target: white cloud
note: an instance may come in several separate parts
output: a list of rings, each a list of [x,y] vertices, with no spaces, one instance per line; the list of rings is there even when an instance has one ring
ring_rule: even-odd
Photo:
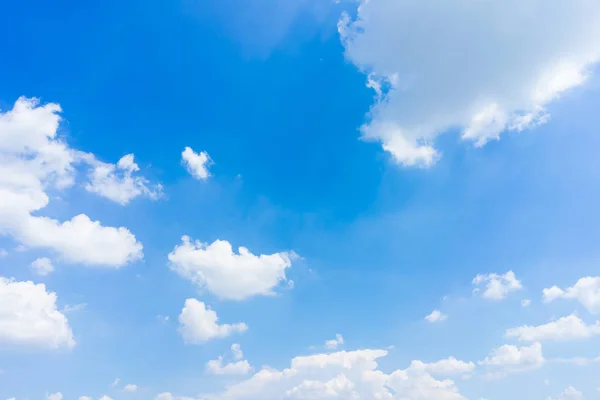
[[[127,384],[124,388],[123,390],[126,392],[136,392],[138,389],[137,385],[133,384]]]
[[[202,180],[206,180],[210,175],[208,168],[212,163],[208,153],[204,152],[196,153],[189,147],[185,147],[185,148],[181,155],[182,157],[182,162],[188,172],[196,179]]]
[[[139,171],[139,167],[134,161],[134,154],[129,154],[124,156],[115,164],[106,163],[98,160],[91,154],[84,154],[80,153],[81,158],[85,160],[91,167],[88,175],[89,181],[85,186],[86,190],[99,195],[122,205],[125,205],[135,198],[142,195],[152,199],[159,199],[162,195],[162,186],[159,184],[151,184],[145,177],[133,175]]]
[[[112,400],[112,398],[106,395],[104,395],[100,397],[99,400]]]
[[[338,348],[338,346],[343,345],[344,343],[344,339],[342,335],[337,333],[335,339],[327,340],[325,343],[325,347],[330,350],[334,350]]]
[[[432,146],[438,135],[452,129],[460,129],[463,139],[474,142],[478,146],[499,138],[503,130],[519,131],[545,123],[550,119],[545,107],[566,91],[585,83],[593,64],[600,59],[600,3],[578,0],[560,3],[549,9],[546,0],[471,1],[467,0],[426,2],[418,0],[359,0],[356,19],[352,20],[345,14],[340,21],[338,28],[347,58],[368,75],[368,86],[388,90],[372,107],[370,113],[371,120],[361,128],[364,138],[379,141],[398,163],[408,166],[414,165],[425,166],[433,164],[441,154]]]
[[[116,377],[111,385],[111,387],[115,387],[119,385],[120,381],[121,381],[120,378],[117,377],[117,379]]]
[[[64,189],[74,185],[76,172],[74,165],[85,162],[78,151],[71,149],[57,137],[61,107],[53,103],[40,105],[38,100],[20,97],[10,111],[0,112],[0,235],[9,235],[25,246],[51,249],[56,252],[67,262],[118,267],[142,258],[142,246],[127,229],[102,226],[99,221],[93,221],[86,215],[80,214],[65,222],[38,215],[50,202],[47,191]]]
[[[468,374],[474,371],[476,365],[472,362],[467,362],[459,360],[451,356],[450,358],[431,363],[426,363],[416,360],[411,363],[411,368],[418,370],[422,370],[432,375],[439,376],[450,376]]]
[[[543,325],[535,326],[523,326],[506,330],[505,336],[518,338],[519,341],[529,341],[533,342],[549,340],[559,341],[563,341],[588,338],[600,334],[600,321],[597,321],[595,325],[587,325],[576,315],[573,314],[569,316],[560,318],[557,320]]]
[[[575,285],[564,290],[556,286],[549,288],[543,289],[543,297],[545,302],[551,302],[557,299],[572,299],[576,300],[580,303],[592,314],[600,314],[600,277],[585,277],[578,280]]]
[[[521,302],[521,306],[524,308],[529,307],[531,304],[531,300],[529,299],[523,299]]]
[[[509,271],[505,274],[501,275],[493,273],[491,274],[478,274],[473,280],[473,284],[476,285],[486,284],[485,290],[482,296],[485,298],[495,300],[501,300],[507,297],[509,293],[522,289],[522,284],[516,277],[513,271]]]
[[[212,293],[221,299],[234,300],[242,300],[257,295],[273,295],[273,289],[279,284],[286,281],[285,270],[292,266],[292,260],[297,256],[292,252],[282,252],[269,255],[254,255],[246,247],[239,247],[237,254],[233,252],[231,244],[227,241],[217,240],[211,244],[191,241],[189,237],[183,236],[181,245],[175,247],[168,257],[170,262],[170,268],[180,275]]]
[[[440,322],[444,321],[449,317],[438,310],[433,310],[430,314],[425,317],[425,320],[431,323]]]
[[[572,386],[568,386],[565,390],[555,397],[549,397],[545,400],[572,400],[583,399],[583,394],[578,390]]]
[[[80,304],[71,305],[67,305],[62,309],[62,313],[67,314],[76,312],[84,310],[87,306],[87,303],[78,303]]]
[[[231,345],[231,351],[233,356],[235,360],[241,360],[243,357],[243,353],[239,344],[235,343]]]
[[[179,317],[180,326],[179,331],[186,343],[203,343],[213,339],[224,338],[236,333],[242,333],[246,331],[247,327],[245,323],[225,324],[219,324],[216,312],[207,307],[204,303],[194,299],[187,299]]]
[[[31,347],[42,347],[51,348],[72,347],[76,344],[67,319],[64,314],[57,310],[56,294],[52,292],[47,292],[44,284],[35,284],[29,281],[24,282],[12,280],[0,277],[0,342]]]
[[[451,379],[436,380],[423,366],[431,366],[432,370],[443,375],[449,371],[447,367],[433,367],[433,365],[443,365],[436,363],[428,364],[416,362],[404,370],[397,370],[389,374],[379,370],[377,360],[388,355],[386,350],[341,351],[334,353],[297,357],[292,360],[290,367],[282,370],[264,368],[245,381],[229,386],[223,393],[211,396],[206,396],[207,400],[243,400],[276,399],[286,398],[298,400],[329,399],[386,399],[435,400],[465,400]],[[451,373],[457,372],[450,368]]]
[[[216,360],[211,360],[207,362],[206,368],[208,373],[216,375],[246,375],[253,369],[247,360],[236,361],[223,365],[223,357],[219,356]]]
[[[8,251],[4,250],[6,249],[0,248],[0,258],[4,257],[8,255]]]
[[[53,272],[54,271],[54,267],[52,264],[51,260],[45,257],[41,258],[39,258],[33,261],[31,265],[31,266],[36,274],[42,276],[46,276]]]
[[[47,400],[62,400],[63,396],[62,393],[58,392],[50,394],[48,394],[46,395]]]
[[[492,371],[487,375],[490,377],[501,377],[513,373],[521,372],[537,368],[543,365],[545,361],[542,352],[542,347],[540,343],[536,342],[529,346],[518,347],[511,345],[505,345],[493,350],[491,354],[478,364],[488,367]]]
[[[81,396],[77,399],[80,400],[93,400],[93,398],[89,396]]]

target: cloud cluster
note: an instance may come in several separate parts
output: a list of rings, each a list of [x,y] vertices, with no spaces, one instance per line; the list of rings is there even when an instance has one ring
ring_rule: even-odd
[[[125,176],[119,177],[106,173],[111,167],[96,160],[95,156],[72,149],[58,137],[61,107],[57,104],[51,103],[41,105],[38,100],[20,97],[10,111],[0,112],[0,235],[9,235],[27,247],[45,248],[54,251],[66,262],[117,267],[142,258],[142,246],[128,229],[121,227],[107,227],[83,214],[76,215],[70,220],[62,221],[38,215],[49,203],[49,192],[63,190],[75,184],[76,165],[92,166],[95,172],[99,168],[104,172],[91,174],[91,181],[85,186],[91,191],[124,203],[139,194],[129,188],[129,183],[139,181],[129,175],[137,168],[133,162],[133,156],[127,156],[119,162],[118,168],[126,170]],[[118,189],[110,188],[112,184]]]
[[[355,19],[344,14],[337,27],[348,59],[368,75],[368,86],[376,89],[377,99],[370,112],[370,121],[362,127],[363,137],[380,142],[398,163],[407,166],[430,166],[441,156],[434,144],[436,136],[452,129],[460,130],[462,138],[482,147],[488,141],[498,139],[503,131],[517,132],[546,123],[550,119],[546,107],[568,90],[581,85],[588,79],[592,67],[600,58],[600,3],[581,0],[553,3],[551,8],[545,0],[472,1],[468,0],[426,2],[418,0],[359,0]]]
[[[500,275],[495,273],[487,274],[479,274],[474,278],[472,283],[477,286],[485,284],[485,289],[482,295],[485,298],[495,300],[501,300],[507,297],[509,293],[522,289],[522,284],[516,277],[513,271],[508,271],[506,274]]]
[[[22,346],[58,349],[63,347],[70,348],[76,344],[66,316],[58,310],[56,293],[48,292],[44,284],[35,284],[30,281],[18,281],[0,277],[0,342]]]
[[[275,287],[286,280],[285,270],[291,267],[293,259],[297,257],[294,252],[283,252],[266,255],[254,255],[246,247],[239,247],[238,254],[234,252],[230,243],[223,240],[217,240],[211,244],[192,242],[188,236],[182,236],[182,242],[168,256],[170,263],[170,268],[184,278],[189,280],[223,300],[243,300],[256,295],[272,295]]]
[[[549,288],[543,289],[543,297],[545,302],[549,303],[558,299],[571,299],[576,300],[580,303],[592,314],[600,314],[600,277],[583,277],[576,282],[575,285],[564,290],[556,286]]]
[[[219,324],[217,313],[209,308],[202,302],[195,299],[187,299],[179,317],[180,326],[179,331],[185,342],[195,344],[204,343],[213,339],[217,339],[226,337],[236,333],[242,333],[246,331],[247,327],[245,323],[225,324]]]

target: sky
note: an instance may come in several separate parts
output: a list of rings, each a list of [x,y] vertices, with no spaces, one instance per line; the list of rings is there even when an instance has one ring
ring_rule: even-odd
[[[8,2],[0,6],[0,206],[0,400],[600,400],[600,160],[597,155],[600,144],[600,3],[590,0],[339,0],[209,0],[54,2]]]

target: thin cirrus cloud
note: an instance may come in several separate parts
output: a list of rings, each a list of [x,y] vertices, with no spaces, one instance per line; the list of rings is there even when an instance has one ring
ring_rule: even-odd
[[[292,261],[298,257],[294,252],[281,252],[268,255],[254,255],[246,247],[239,247],[238,252],[234,252],[230,243],[223,240],[217,240],[211,244],[202,243],[197,241],[193,242],[188,236],[183,236],[181,244],[175,247],[168,257],[171,269],[184,278],[224,300],[243,300],[256,295],[272,295],[279,284],[287,281],[286,270],[292,266]]]
[[[435,163],[442,155],[435,147],[435,137],[451,129],[459,130],[463,139],[481,147],[490,140],[498,140],[503,131],[519,132],[549,122],[548,106],[568,90],[583,85],[590,76],[592,67],[600,58],[600,3],[581,0],[554,3],[550,9],[546,0],[530,0],[524,7],[521,0],[509,0],[500,2],[462,0],[425,2],[418,0],[359,0],[354,19],[345,13],[337,26],[347,59],[368,75],[368,86],[376,90],[377,97],[369,113],[371,118],[361,129],[364,138],[377,141],[402,165],[427,167]]]
[[[42,248],[55,251],[65,262],[99,266],[120,267],[143,258],[142,246],[127,228],[103,226],[99,221],[93,221],[83,213],[63,222],[41,215],[50,201],[47,191],[51,189],[62,191],[74,185],[78,166],[85,168],[91,164],[97,167],[98,163],[94,155],[71,149],[58,135],[61,107],[55,103],[40,104],[39,99],[20,97],[11,110],[0,113],[0,231],[11,236],[22,245],[31,248]],[[133,156],[125,158],[121,166],[133,170]],[[93,177],[86,187],[97,187],[98,183]],[[98,194],[106,194],[105,190],[97,189]],[[133,198],[131,192],[123,198]],[[113,183],[119,180],[114,178]]]

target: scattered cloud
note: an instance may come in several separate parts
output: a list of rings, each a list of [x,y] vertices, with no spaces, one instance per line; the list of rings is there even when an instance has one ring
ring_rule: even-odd
[[[48,394],[46,395],[47,400],[62,400],[63,396],[62,393],[58,392],[50,394]]]
[[[138,390],[138,386],[134,384],[128,384],[122,389],[126,392],[136,392]]]
[[[531,304],[531,300],[529,299],[523,299],[521,302],[521,306],[524,308],[529,307]]]
[[[64,347],[71,348],[76,344],[66,316],[57,310],[57,297],[55,293],[47,291],[44,284],[35,284],[30,281],[17,281],[0,277],[0,342],[31,347],[41,347],[55,349]]]
[[[220,298],[226,300],[243,300],[256,295],[272,295],[275,287],[286,280],[285,270],[291,267],[293,261],[297,256],[292,252],[282,252],[269,255],[254,255],[246,247],[239,247],[237,254],[233,252],[231,244],[227,241],[217,240],[211,244],[192,242],[188,236],[183,236],[181,245],[175,247],[168,257],[170,262],[170,268],[184,278],[189,280]]]
[[[0,258],[5,257],[8,255],[8,251],[3,248],[0,248]]]
[[[576,300],[586,308],[592,314],[600,314],[600,277],[585,277],[578,280],[575,285],[564,290],[556,286],[549,288],[543,289],[543,300],[548,303],[558,299],[571,299]]]
[[[180,326],[179,331],[185,342],[195,344],[204,343],[213,339],[217,339],[227,337],[233,334],[237,334],[245,332],[248,329],[245,323],[225,324],[219,324],[216,312],[207,307],[204,303],[194,299],[187,299],[179,317]]]
[[[497,378],[505,376],[509,374],[526,371],[540,367],[544,364],[545,360],[542,353],[542,345],[536,342],[529,346],[518,347],[511,345],[504,345],[493,350],[491,354],[482,361],[479,362],[480,365],[488,367],[490,371],[487,376],[491,378]]]
[[[133,154],[128,154],[124,156],[115,164],[107,163],[97,160],[93,154],[89,154],[79,153],[79,157],[85,160],[90,166],[90,170],[88,174],[89,181],[85,186],[86,190],[104,197],[121,205],[125,205],[138,196],[144,196],[154,200],[159,199],[162,195],[162,186],[159,184],[151,184],[145,177],[133,175],[139,171],[139,166],[135,163]]]
[[[37,275],[42,276],[46,276],[50,274],[54,271],[54,267],[50,259],[45,257],[41,258],[39,258],[33,261],[31,265],[32,268]]]
[[[520,341],[528,341],[532,342],[545,341],[564,341],[589,338],[600,333],[600,320],[593,325],[588,325],[573,313],[572,315],[560,318],[555,321],[543,325],[535,326],[523,326],[506,330],[505,337],[512,337],[516,338]]]
[[[344,343],[344,339],[342,335],[337,333],[335,339],[327,340],[325,343],[325,347],[330,350],[334,350],[338,348],[338,346],[343,345]]]
[[[485,298],[493,300],[501,300],[507,297],[508,294],[522,289],[522,284],[516,277],[513,271],[509,271],[505,274],[501,275],[493,273],[491,274],[479,274],[474,278],[472,283],[477,286],[485,284],[485,289],[482,295]]]
[[[120,381],[121,381],[120,378],[117,377],[117,379],[116,377],[111,385],[111,387],[115,387],[119,385]]]
[[[78,303],[80,304],[71,305],[67,305],[63,308],[61,312],[64,314],[67,314],[77,312],[84,310],[87,306],[87,303]]]
[[[354,18],[345,13],[337,26],[347,59],[367,75],[367,85],[375,89],[378,95],[369,113],[370,119],[361,129],[364,138],[380,142],[397,162],[405,166],[431,166],[441,156],[434,144],[437,136],[449,130],[459,130],[463,139],[481,147],[490,140],[498,140],[503,131],[519,132],[549,122],[549,116],[546,107],[568,90],[583,85],[590,75],[591,68],[600,58],[600,2],[593,5],[586,1],[565,2],[549,10],[545,0],[529,0],[525,7],[521,0],[508,0],[501,2],[461,0],[452,2],[439,2],[434,6],[427,2],[412,0],[399,2],[395,0],[359,0]]]
[[[66,262],[100,266],[119,267],[142,258],[142,246],[131,232],[125,228],[107,227],[83,214],[76,215],[70,220],[62,222],[38,214],[49,204],[48,190],[63,190],[75,184],[75,164],[85,162],[78,151],[72,149],[57,137],[61,108],[55,103],[40,105],[39,100],[20,97],[10,111],[0,112],[0,199],[0,232],[11,236],[22,245],[53,250]]]
[[[583,399],[583,394],[578,390],[572,386],[568,386],[565,390],[555,397],[549,397],[545,400],[574,400]]]
[[[278,370],[265,367],[248,379],[230,386],[222,393],[206,397],[211,400],[253,400],[259,398],[320,399],[328,398],[351,399],[373,399],[396,398],[416,400],[464,400],[453,381],[449,379],[437,380],[424,366],[429,366],[435,374],[443,376],[448,372],[455,373],[453,368],[432,366],[441,364],[435,363],[429,364],[414,362],[406,370],[397,370],[387,374],[378,369],[378,359],[387,356],[387,350],[367,350],[343,351],[332,353],[298,357],[292,359],[290,368]],[[457,366],[459,362],[450,361]],[[461,367],[462,372],[466,368]]]
[[[196,179],[201,180],[205,180],[209,178],[210,174],[207,168],[213,163],[209,156],[206,152],[195,153],[190,147],[185,147],[185,148],[181,155],[182,157],[182,163],[185,167],[188,172]]]
[[[430,314],[425,317],[425,320],[431,323],[440,322],[444,321],[449,317],[438,310],[433,310]]]

